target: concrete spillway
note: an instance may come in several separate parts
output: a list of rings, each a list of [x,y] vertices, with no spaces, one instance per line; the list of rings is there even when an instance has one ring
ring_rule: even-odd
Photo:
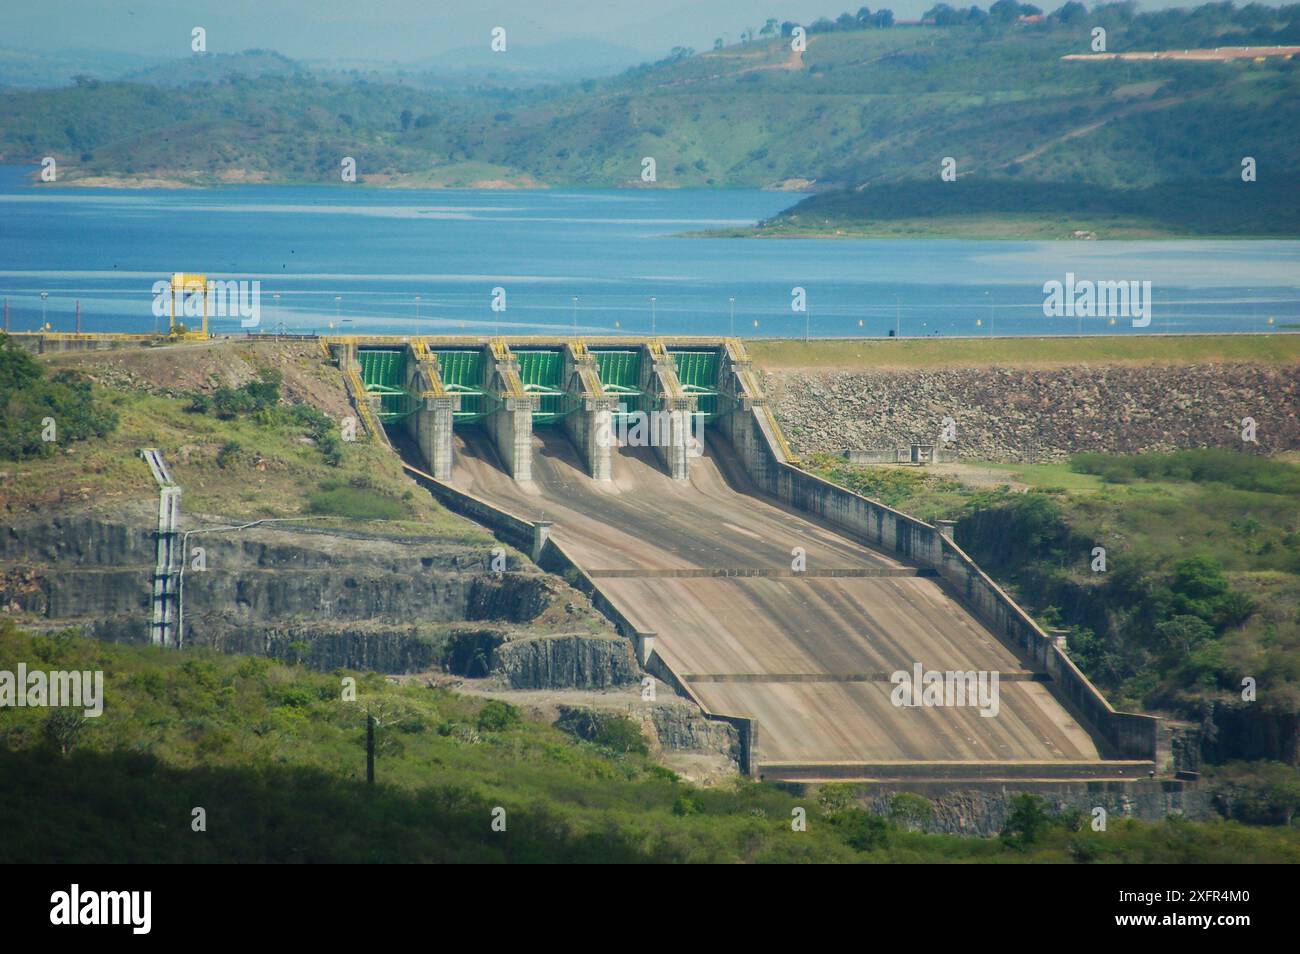
[[[506,475],[484,435],[457,436],[453,484],[529,519],[553,520],[552,536],[601,582],[601,588],[640,628],[657,633],[656,650],[710,709],[755,718],[762,727],[758,768],[767,763],[938,761],[1090,761],[1101,757],[1093,739],[1039,681],[1003,678],[998,716],[982,718],[976,708],[900,708],[892,705],[887,674],[921,661],[927,669],[994,670],[1009,674],[1025,673],[1022,663],[931,577],[880,552],[857,545],[825,526],[754,492],[725,441],[708,440],[705,456],[693,460],[688,482],[671,480],[648,450],[618,449],[608,485],[591,480],[562,434],[535,433],[532,482],[524,485]],[[804,547],[809,570],[897,570],[890,576],[663,577],[652,572],[672,569],[789,571],[793,547]],[[606,575],[605,570],[642,571],[645,575]]]
[[[1129,778],[1164,768],[1171,761],[1158,719],[1115,711],[1052,640],[942,530],[822,480],[799,467],[768,408],[739,341],[449,342],[409,341],[402,371],[373,344],[348,340],[335,344],[341,361],[361,368],[355,387],[388,427],[403,430],[421,476],[440,498],[553,564],[577,570],[589,592],[637,647],[644,664],[713,716],[731,721],[742,731],[745,770],[772,777]],[[919,667],[926,673],[997,674],[996,701],[912,699],[927,704],[897,705],[891,676]],[[649,447],[611,438],[636,417],[652,419]]]

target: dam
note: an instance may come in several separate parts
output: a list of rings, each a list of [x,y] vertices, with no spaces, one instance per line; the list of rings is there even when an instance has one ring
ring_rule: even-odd
[[[573,577],[634,645],[644,669],[711,717],[735,724],[743,741],[745,772],[772,780],[1119,780],[1169,774],[1173,760],[1159,719],[1115,711],[1050,637],[941,530],[801,470],[772,414],[741,342],[735,339],[347,338],[320,339],[343,369],[355,406],[368,429],[403,455],[408,471],[446,505],[473,518],[545,567]],[[998,674],[996,713],[965,706],[897,705],[894,673],[927,671]],[[626,440],[650,416],[659,422],[651,440]]]

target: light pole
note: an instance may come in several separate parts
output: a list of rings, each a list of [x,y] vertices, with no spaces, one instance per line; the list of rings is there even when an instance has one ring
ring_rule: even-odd
[[[572,305],[572,318],[573,332],[576,338],[578,329],[577,318],[577,309],[578,297],[573,295],[571,299]]]
[[[656,303],[657,299],[655,296],[651,296],[649,300],[652,307],[652,337],[656,336],[657,319],[656,314]]]
[[[48,292],[43,291],[39,293],[42,303],[42,314],[41,325],[43,331],[46,324],[46,301],[48,297]]]
[[[735,297],[729,297],[730,313],[730,336],[734,338],[735,336]]]
[[[278,326],[282,328],[284,323],[283,322],[282,314],[279,309],[280,293],[273,293],[273,306],[275,310]]]

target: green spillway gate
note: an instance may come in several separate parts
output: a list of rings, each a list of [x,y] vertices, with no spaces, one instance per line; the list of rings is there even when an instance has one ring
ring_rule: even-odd
[[[467,425],[478,422],[495,408],[500,401],[482,389],[483,349],[454,349],[432,350],[439,363],[440,374],[444,389],[449,394],[460,395],[460,410],[453,413],[454,424]]]
[[[410,414],[416,409],[417,401],[405,388],[405,351],[390,349],[358,349],[357,358],[361,368],[361,377],[366,393],[380,396],[379,420],[384,423],[392,423]]]
[[[539,395],[539,404],[533,415],[533,425],[543,425],[553,423],[577,409],[579,403],[576,397],[562,388],[564,356],[560,350],[511,348],[511,353],[518,360],[520,380],[526,392]]]
[[[641,390],[641,351],[637,349],[593,349],[589,351],[594,357],[598,367],[602,387],[607,395],[615,397],[621,410],[614,413],[615,418],[626,417],[633,413],[648,410],[645,393]]]
[[[697,396],[697,409],[705,422],[711,422],[727,409],[722,407],[724,396],[718,390],[719,353],[715,350],[695,351],[668,348],[669,353],[673,357],[679,382],[686,393]]]

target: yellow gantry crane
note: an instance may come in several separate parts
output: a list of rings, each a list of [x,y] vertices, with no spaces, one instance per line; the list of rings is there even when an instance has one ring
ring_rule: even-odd
[[[178,272],[171,275],[170,316],[169,335],[176,336],[176,304],[179,291],[183,303],[186,295],[199,294],[202,299],[202,323],[201,332],[195,332],[187,327],[185,338],[208,338],[208,299],[206,275],[202,274]]]

